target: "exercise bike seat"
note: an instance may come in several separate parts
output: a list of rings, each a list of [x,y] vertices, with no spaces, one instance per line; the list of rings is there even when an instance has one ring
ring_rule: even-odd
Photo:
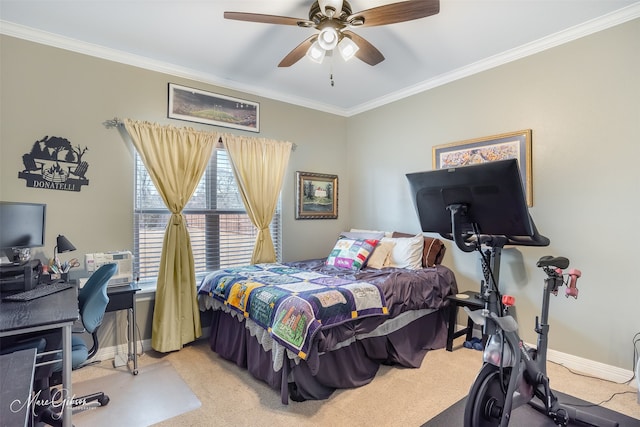
[[[536,266],[539,267],[548,267],[552,266],[557,268],[564,269],[568,267],[570,262],[566,257],[543,256],[537,261]]]

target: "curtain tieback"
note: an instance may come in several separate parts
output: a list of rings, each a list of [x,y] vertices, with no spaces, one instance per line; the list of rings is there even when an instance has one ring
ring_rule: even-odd
[[[260,242],[264,241],[266,232],[269,232],[269,227],[258,228],[258,233],[257,237]]]
[[[172,214],[171,220],[171,224],[177,226],[177,225],[181,225],[183,221],[183,217],[182,214]]]

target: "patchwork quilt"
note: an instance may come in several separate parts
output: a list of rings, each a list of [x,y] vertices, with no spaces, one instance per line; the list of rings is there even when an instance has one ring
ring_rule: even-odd
[[[263,327],[274,339],[297,354],[302,360],[307,358],[315,335],[319,330],[355,319],[370,316],[388,316],[389,312],[383,292],[377,284],[344,278],[292,267],[277,263],[229,268],[213,272],[206,276],[199,288],[199,294],[206,294],[217,300]]]

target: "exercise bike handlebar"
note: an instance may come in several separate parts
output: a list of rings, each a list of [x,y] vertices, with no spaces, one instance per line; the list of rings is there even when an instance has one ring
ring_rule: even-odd
[[[439,234],[444,238],[454,241],[457,247],[464,252],[472,252],[482,245],[497,247],[503,247],[507,245],[524,246],[549,246],[550,240],[539,233],[535,224],[531,221],[533,233],[531,236],[525,236],[477,234],[464,233],[462,230],[463,225],[470,225],[465,221],[467,208],[465,204],[453,204],[446,207],[451,214],[452,233]]]

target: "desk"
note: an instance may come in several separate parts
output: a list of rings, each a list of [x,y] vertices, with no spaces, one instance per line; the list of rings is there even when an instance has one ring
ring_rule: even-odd
[[[76,286],[72,288],[26,302],[16,302],[0,301],[0,337],[4,337],[27,334],[33,332],[39,332],[60,329],[62,334],[62,387],[67,393],[67,397],[73,396],[72,390],[71,377],[72,364],[71,337],[73,323],[79,318]],[[63,427],[71,427],[71,405],[65,402],[63,412]]]
[[[452,352],[453,342],[454,339],[466,334],[466,340],[468,341],[472,338],[473,326],[473,321],[469,318],[468,318],[466,327],[458,331],[454,331],[457,319],[458,307],[468,307],[472,309],[477,309],[484,308],[484,300],[477,298],[477,292],[467,291],[460,294],[446,296],[449,303],[449,320],[446,350]]]
[[[27,426],[31,407],[28,403],[31,396],[35,366],[36,348],[17,351],[12,353],[0,356],[0,374],[2,389],[0,392],[0,412],[3,426]]]
[[[128,357],[128,361],[133,361],[133,375],[138,375],[137,358],[136,321],[136,293],[140,290],[135,284],[128,284],[130,285],[107,288],[107,294],[110,299],[105,312],[112,312],[122,310],[127,310],[128,322],[128,336],[127,341]]]

